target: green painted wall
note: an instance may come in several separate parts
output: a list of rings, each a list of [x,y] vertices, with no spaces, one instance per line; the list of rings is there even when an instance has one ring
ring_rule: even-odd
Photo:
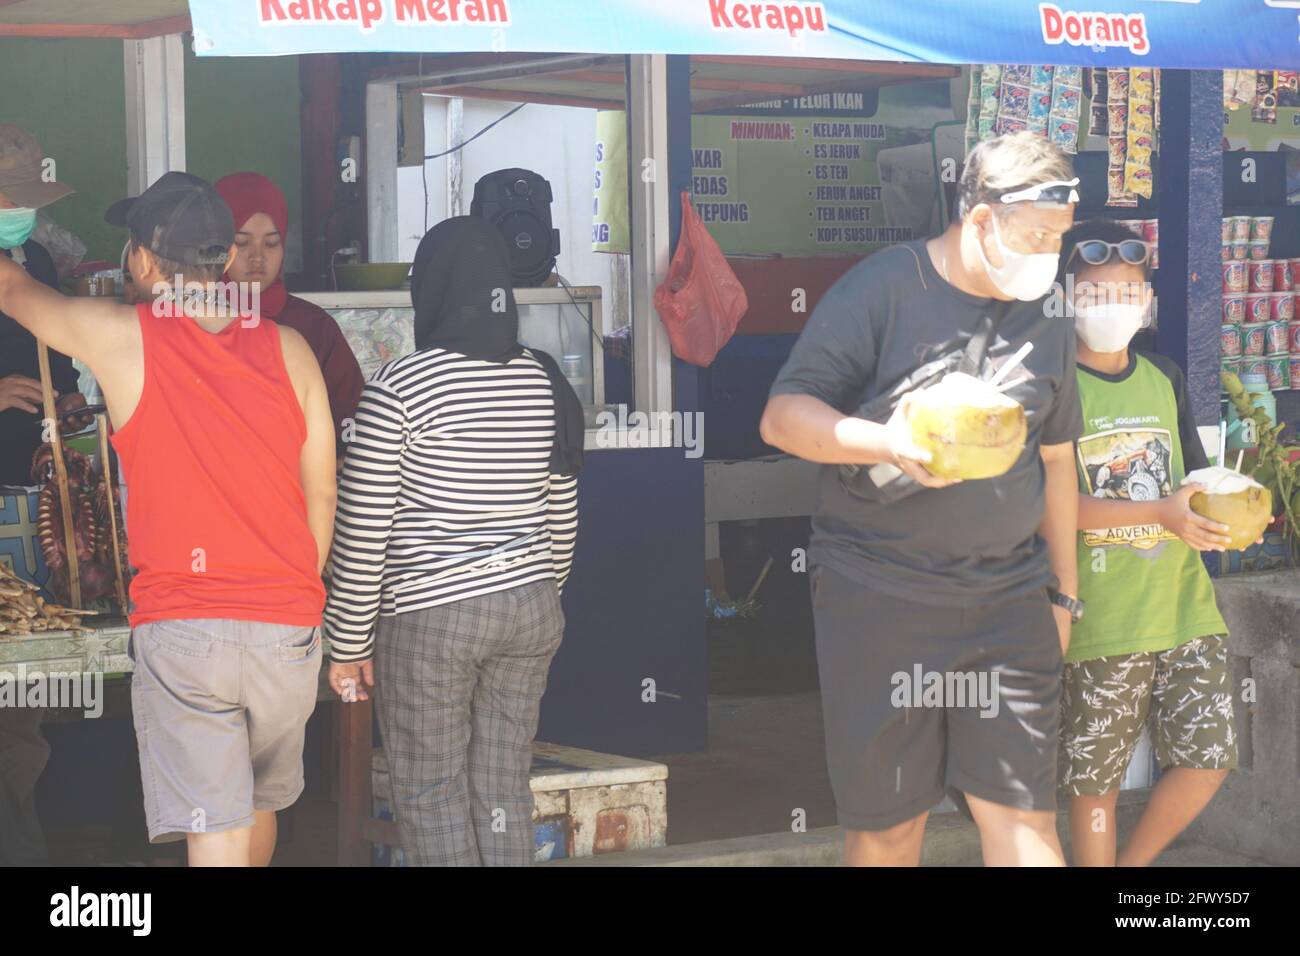
[[[301,180],[299,68],[297,57],[197,58],[186,48],[186,117],[187,163],[189,171],[212,182],[232,172],[251,171],[265,175],[279,185],[286,195],[291,230],[301,225]]]
[[[102,221],[103,210],[126,193],[126,171],[123,46],[120,40],[53,40],[0,37],[0,122],[23,126],[38,136],[46,155],[55,159],[58,178],[79,191],[44,210],[55,221],[79,235],[89,248],[88,257],[116,261],[125,235]],[[296,57],[196,59],[186,46],[186,146],[188,170],[211,181],[234,171],[253,170],[273,178],[285,190],[292,224],[300,223],[301,198],[298,62]]]
[[[89,248],[88,258],[101,258],[116,262],[124,238],[120,231],[102,222],[105,207],[125,195],[126,175],[123,51],[121,40],[49,40],[22,38],[0,38],[0,122],[28,128],[40,141],[45,155],[55,160],[57,178],[78,190],[44,209],[49,217],[78,235]]]

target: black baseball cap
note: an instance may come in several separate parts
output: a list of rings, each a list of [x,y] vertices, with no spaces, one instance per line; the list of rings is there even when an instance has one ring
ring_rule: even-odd
[[[111,225],[127,227],[135,240],[165,259],[196,266],[224,265],[235,236],[233,216],[228,206],[213,186],[204,180],[185,172],[173,171],[164,174],[139,196],[119,200],[108,209],[103,219]]]

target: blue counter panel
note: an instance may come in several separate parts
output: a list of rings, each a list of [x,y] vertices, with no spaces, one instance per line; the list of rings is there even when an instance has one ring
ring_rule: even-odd
[[[710,367],[698,370],[700,408],[704,415],[704,457],[713,460],[746,459],[775,454],[779,451],[763,442],[759,434],[759,424],[772,384],[799,336],[792,334],[737,335],[726,344]]]
[[[554,662],[542,707],[539,737],[549,742],[633,756],[700,750],[707,746],[707,670],[703,607],[703,459],[688,459],[680,448],[589,451],[579,482],[579,530],[574,568],[562,601],[567,621],[565,638]],[[654,680],[656,702],[643,702],[645,680]]]

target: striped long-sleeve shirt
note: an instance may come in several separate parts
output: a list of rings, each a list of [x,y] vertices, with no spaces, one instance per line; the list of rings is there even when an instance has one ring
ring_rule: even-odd
[[[340,482],[332,561],[334,575],[323,622],[333,661],[363,661],[372,655],[375,618],[436,606],[552,578],[561,590],[570,570],[577,528],[576,477],[550,475],[549,460],[555,431],[553,395],[545,370],[529,352],[503,365],[440,349],[428,349],[408,354],[382,367],[363,390]]]

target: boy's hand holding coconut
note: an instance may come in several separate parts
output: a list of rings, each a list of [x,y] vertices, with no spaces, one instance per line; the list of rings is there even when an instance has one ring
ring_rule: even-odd
[[[1212,466],[1191,472],[1184,478],[1182,492],[1195,485],[1196,490],[1188,497],[1188,506],[1195,513],[1223,530],[1226,543],[1215,550],[1239,550],[1262,541],[1263,530],[1272,522],[1272,502],[1269,490],[1250,477],[1223,466]]]
[[[1190,547],[1199,551],[1226,551],[1231,543],[1229,526],[1210,519],[1192,510],[1190,503],[1193,496],[1206,491],[1206,486],[1200,483],[1184,483],[1177,491],[1155,503],[1160,524],[1169,531],[1175,534]]]

